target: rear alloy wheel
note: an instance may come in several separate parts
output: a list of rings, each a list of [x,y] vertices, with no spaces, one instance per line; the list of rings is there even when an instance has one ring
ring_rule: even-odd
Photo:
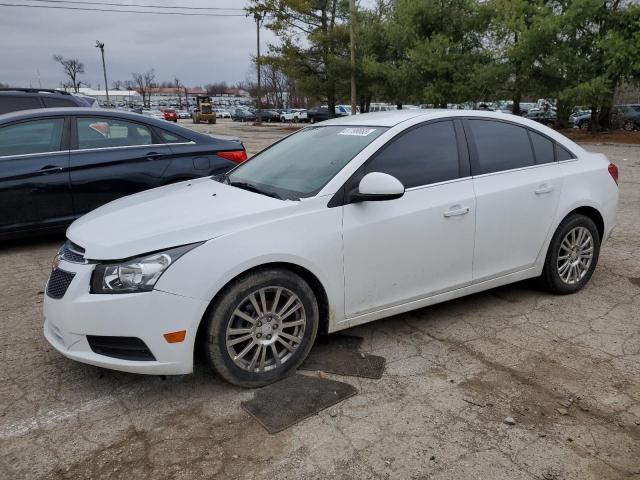
[[[600,240],[598,231],[593,221],[586,216],[575,214],[566,218],[560,225],[556,231],[549,247],[542,276],[545,286],[554,293],[563,294],[573,293],[584,287],[591,277],[596,266],[599,254]]]
[[[268,384],[286,377],[300,365],[310,350],[317,332],[319,316],[317,302],[312,290],[302,278],[288,270],[266,269],[249,274],[232,284],[212,307],[206,320],[207,338],[205,346],[210,365],[223,378],[233,384],[248,387],[256,387]]]
[[[628,120],[624,123],[623,127],[625,131],[629,131],[630,132],[634,130],[635,129],[635,125],[633,121],[632,120]]]

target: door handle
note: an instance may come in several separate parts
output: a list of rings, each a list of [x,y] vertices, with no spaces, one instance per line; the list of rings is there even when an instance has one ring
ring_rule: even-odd
[[[554,186],[546,183],[538,186],[536,190],[533,192],[538,195],[549,193],[553,191],[554,190]]]
[[[462,207],[459,205],[455,205],[449,210],[444,212],[443,216],[449,218],[447,217],[459,216],[464,215],[469,213],[470,209],[469,207]]]
[[[63,171],[63,167],[51,165],[46,165],[39,170],[40,173],[44,175],[52,173],[59,172]]]
[[[146,154],[146,158],[149,160],[155,160],[163,156],[161,154],[157,152],[150,152]]]

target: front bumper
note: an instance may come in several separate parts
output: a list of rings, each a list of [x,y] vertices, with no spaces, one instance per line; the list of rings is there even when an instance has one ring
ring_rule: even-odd
[[[83,265],[61,261],[58,268],[76,274],[61,300],[44,295],[44,335],[51,345],[62,354],[71,359],[96,366],[133,373],[154,374],[186,374],[192,372],[195,335],[201,319],[207,307],[207,303],[199,300],[156,290],[150,292],[129,294],[90,294],[89,289],[93,265]],[[86,335],[133,337],[142,339],[156,359],[151,361],[126,360],[96,353],[91,349]],[[178,343],[168,343],[162,334],[186,329],[185,341]]]

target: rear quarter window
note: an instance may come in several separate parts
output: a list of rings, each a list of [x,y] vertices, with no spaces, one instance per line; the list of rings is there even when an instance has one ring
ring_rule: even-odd
[[[20,96],[0,95],[0,114],[10,113],[16,111],[42,108],[42,104],[40,103],[40,99],[36,96]]]
[[[574,155],[569,151],[565,148],[558,144],[556,144],[556,153],[558,161],[568,160],[577,158],[576,157],[575,155]]]
[[[533,131],[529,131],[530,136],[534,151],[536,164],[541,164],[552,163],[555,161],[554,144],[551,140]]]
[[[191,141],[179,135],[162,130],[158,129],[158,132],[163,142],[168,143],[186,143]]]
[[[43,101],[46,108],[53,108],[70,107],[74,107],[79,106],[71,100],[60,98],[48,98],[44,97]]]

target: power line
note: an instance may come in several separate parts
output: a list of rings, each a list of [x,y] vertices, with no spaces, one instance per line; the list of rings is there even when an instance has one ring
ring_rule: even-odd
[[[118,3],[96,2],[88,1],[66,0],[27,0],[30,2],[57,3],[88,5],[105,6],[126,7],[138,7],[160,9],[170,9],[193,10],[212,10],[235,11],[245,11],[245,8],[221,7],[202,7],[180,6],[171,6],[130,3]]]
[[[196,16],[219,17],[246,17],[246,14],[206,13],[195,13],[173,12],[157,12],[149,11],[127,10],[93,8],[91,8],[65,6],[43,5],[14,4],[0,3],[0,6],[11,7],[39,8],[83,11],[106,12],[111,12],[137,14],[165,15],[182,16]]]

